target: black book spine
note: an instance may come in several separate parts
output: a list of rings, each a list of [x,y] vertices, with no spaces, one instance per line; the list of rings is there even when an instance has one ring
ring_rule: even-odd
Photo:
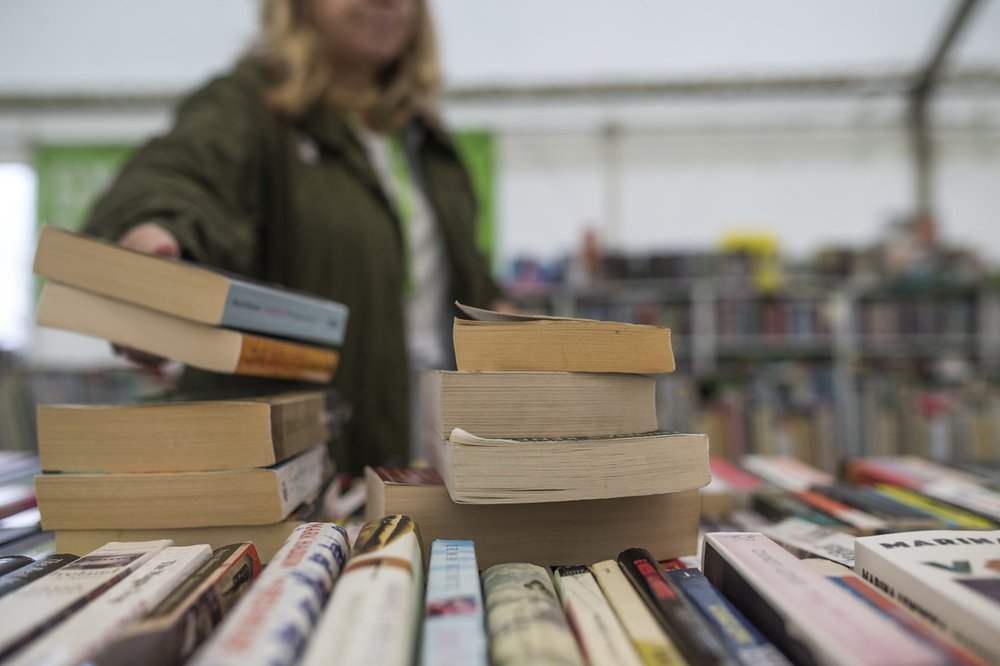
[[[681,592],[648,551],[640,548],[631,548],[619,554],[617,560],[623,571],[686,660],[693,664],[712,664],[727,665],[739,663],[725,650],[723,641],[689,604]]]
[[[8,555],[0,557],[0,576],[6,575],[33,563],[35,561],[30,557],[19,555]]]
[[[76,555],[66,554],[54,554],[23,567],[0,577],[0,597],[14,591],[27,584],[78,559]]]

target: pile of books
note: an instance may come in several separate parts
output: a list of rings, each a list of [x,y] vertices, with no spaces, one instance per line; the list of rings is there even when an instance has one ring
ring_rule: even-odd
[[[342,413],[332,390],[302,390],[272,395],[212,395],[211,399],[183,398],[114,405],[45,405],[37,413],[38,444],[42,470],[35,484],[43,528],[55,531],[58,551],[86,553],[107,542],[169,539],[178,544],[209,544],[213,546],[253,539],[266,563],[295,526],[315,517],[322,491],[334,473],[325,447]],[[38,310],[38,323],[99,337],[127,347],[213,371],[328,383],[336,367],[339,353],[329,346],[343,343],[348,313],[340,304],[244,280],[199,266],[147,255],[51,227],[42,228],[35,259],[35,271],[47,278]]]
[[[657,429],[654,375],[674,370],[669,330],[660,327],[582,320],[507,315],[466,307],[472,319],[456,319],[454,333],[458,371],[431,374],[425,388],[435,399],[426,419],[430,457],[436,471],[425,469],[370,469],[366,471],[369,488],[368,519],[404,512],[418,523],[428,544],[435,539],[473,539],[483,566],[518,560],[545,566],[585,559],[602,560],[641,542],[660,560],[695,552],[699,509],[697,489],[709,482],[708,441],[704,435],[669,433]]]

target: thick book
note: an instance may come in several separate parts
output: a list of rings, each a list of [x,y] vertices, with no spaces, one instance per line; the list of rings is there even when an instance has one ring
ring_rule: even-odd
[[[745,666],[790,666],[790,662],[761,632],[712,585],[698,569],[683,568],[666,571],[666,574],[691,604],[714,629],[716,634],[721,637],[730,654],[735,658],[736,662]]]
[[[211,549],[205,545],[180,547],[168,547],[159,552],[127,578],[54,629],[27,646],[6,662],[7,666],[76,666],[91,659],[130,626],[138,621],[177,587],[211,556]]]
[[[0,598],[24,586],[77,560],[78,556],[66,553],[57,553],[45,557],[25,566],[3,575],[0,579]],[[92,548],[81,552],[89,552],[96,549]]]
[[[181,666],[206,639],[256,579],[262,568],[253,543],[235,543],[214,550],[210,558],[162,601],[140,622],[132,626],[89,662],[94,666],[130,666],[141,663],[145,666]]]
[[[590,666],[641,666],[642,662],[638,653],[632,644],[621,622],[609,603],[589,568],[577,565],[558,567],[554,570],[553,577],[556,589],[568,620],[574,631]]]
[[[589,372],[639,374],[673,373],[675,366],[669,328],[656,326],[571,318],[534,316],[507,314],[460,306],[471,319],[455,319],[453,335],[458,371]]]
[[[917,616],[944,631],[960,644],[992,663],[1000,663],[1000,531],[967,531],[939,530],[864,537],[855,541],[855,570],[867,582]]]
[[[97,598],[171,544],[168,540],[146,542],[124,543],[109,543],[72,563],[17,590],[0,598],[0,617],[5,618],[0,624],[0,659],[4,659],[22,647],[51,629],[93,600]]]
[[[558,666],[582,666],[586,663],[558,601],[548,570],[528,563],[514,562],[494,565],[483,572],[482,579],[486,613],[486,623],[490,638],[491,665],[496,666],[519,666],[523,664],[550,664]]]
[[[487,666],[489,662],[480,578],[474,542],[466,540],[436,540],[432,543],[428,572],[420,655],[420,666]]]
[[[409,666],[414,661],[423,593],[424,565],[418,528],[410,517],[403,515],[389,515],[365,524],[358,535],[348,561],[329,601],[317,623],[316,629],[301,662],[301,666],[325,666],[330,663],[353,664],[377,664],[381,666]]]
[[[453,503],[438,474],[428,469],[407,469],[367,468],[365,474],[368,491],[366,517],[370,520],[389,514],[405,512],[420,526],[426,550],[434,539],[468,539],[475,542],[480,568],[486,568],[503,562],[529,562],[544,566],[574,561],[598,561],[609,558],[636,543],[642,543],[659,559],[668,559],[696,552],[699,514],[697,491],[690,491],[661,495],[539,504],[475,505]]]
[[[545,372],[437,372],[430,373],[426,385],[429,396],[431,428],[439,438],[447,438],[456,427],[481,437],[532,438],[579,436],[608,436],[657,430],[654,378],[649,376],[613,374]]]
[[[47,471],[96,473],[206,471],[248,467],[267,467],[284,461],[330,438],[330,415],[336,412],[333,392],[311,392],[291,392],[268,396],[239,398],[148,402],[117,405],[40,405],[37,411],[38,445],[42,468]]]
[[[815,664],[866,664],[886,666],[938,663],[935,652],[911,636],[897,625],[809,567],[761,533],[711,533],[705,536],[702,570],[708,580],[742,612],[793,662]]]
[[[625,576],[616,560],[609,559],[593,564],[590,568],[604,595],[620,620],[643,664],[647,666],[684,666],[686,662],[632,585]]]
[[[329,345],[341,345],[345,336],[349,311],[343,304],[271,285],[262,284],[201,265],[168,259],[134,251],[102,240],[77,234],[50,226],[43,226],[40,233],[33,268],[35,273],[81,289],[163,312],[173,316],[209,325],[257,332]]]
[[[114,343],[180,362],[200,369],[222,373],[327,383],[331,381],[339,361],[339,353],[334,350],[211,326],[175,317],[134,304],[85,291],[49,280],[44,287],[36,316],[37,324],[104,339]]]
[[[656,432],[604,437],[575,437],[532,439],[506,439],[481,437],[456,428],[447,440],[441,440],[433,462],[444,480],[453,501],[472,504],[537,503],[663,494],[696,489],[708,484],[710,477],[708,457],[709,442],[706,435]]]
[[[326,446],[320,444],[304,453],[270,468],[252,468],[202,472],[103,474],[43,474],[36,478],[36,487],[43,525],[46,530],[187,528],[232,525],[261,525],[282,521],[306,498],[322,484],[328,459]]]
[[[317,620],[348,557],[350,549],[347,533],[342,527],[327,523],[308,523],[296,529],[273,560],[189,662],[193,666],[289,666],[297,664],[314,630]]]
[[[713,630],[686,599],[659,564],[647,550],[640,548],[631,548],[619,553],[617,560],[626,576],[638,592],[685,659],[691,664],[723,664],[731,666],[737,663],[727,651]]]
[[[803,563],[847,590],[871,607],[889,618],[917,639],[937,651],[940,663],[958,664],[962,666],[981,666],[984,661],[945,637],[943,633],[904,610],[899,604],[877,591],[875,587],[867,583],[851,569],[829,560],[808,558]]]

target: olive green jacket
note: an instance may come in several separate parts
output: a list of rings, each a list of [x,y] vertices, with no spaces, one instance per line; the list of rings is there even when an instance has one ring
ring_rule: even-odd
[[[319,107],[297,122],[281,120],[264,105],[262,79],[252,65],[241,64],[232,73],[212,81],[181,104],[172,131],[140,148],[96,206],[87,225],[88,232],[116,240],[136,224],[152,220],[173,232],[185,258],[343,302],[350,307],[349,325],[334,383],[354,414],[334,452],[339,468],[359,472],[362,466],[405,457],[409,441],[408,365],[404,335],[404,258],[401,225],[360,142],[342,113]],[[433,123],[419,119],[407,128],[405,141],[444,238],[450,266],[450,284],[455,299],[483,307],[500,294],[475,243],[475,201],[468,175],[447,135]],[[250,387],[260,390],[285,389],[287,384],[186,372],[183,389]]]

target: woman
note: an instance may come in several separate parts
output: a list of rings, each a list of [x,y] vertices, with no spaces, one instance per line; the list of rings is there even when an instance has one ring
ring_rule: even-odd
[[[500,295],[475,244],[475,203],[467,174],[434,111],[439,79],[433,32],[425,0],[264,0],[262,41],[233,71],[197,91],[180,106],[171,132],[140,149],[93,211],[87,229],[138,250],[189,259],[307,291],[349,305],[350,322],[334,384],[353,408],[353,417],[335,454],[340,468],[358,472],[363,465],[405,458],[408,447],[408,362],[404,328],[410,323],[410,348],[420,364],[442,363],[451,299],[489,307]],[[221,377],[188,371],[181,382],[184,389],[252,384],[244,378]],[[253,383],[257,390],[287,388]]]

